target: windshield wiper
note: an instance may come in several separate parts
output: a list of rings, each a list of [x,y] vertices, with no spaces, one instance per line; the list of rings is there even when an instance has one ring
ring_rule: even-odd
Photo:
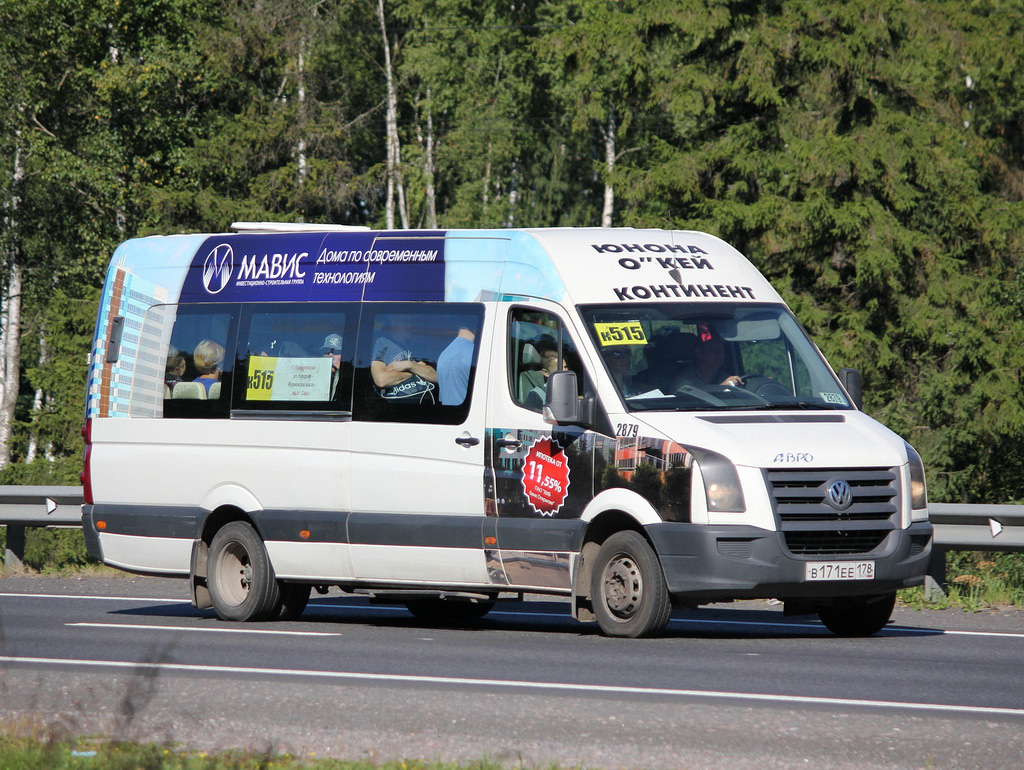
[[[811,410],[822,410],[831,411],[842,407],[821,402],[802,401],[785,402],[751,406],[747,407],[736,407],[753,411],[776,410],[794,409]]]

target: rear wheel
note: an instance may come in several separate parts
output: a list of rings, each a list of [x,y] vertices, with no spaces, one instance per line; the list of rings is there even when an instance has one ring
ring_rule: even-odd
[[[227,524],[217,532],[210,544],[207,581],[212,602],[219,617],[224,620],[243,621],[267,620],[280,608],[281,592],[262,541],[252,526],[246,522],[236,521]]]
[[[601,630],[608,636],[639,637],[655,635],[664,629],[670,617],[671,603],[663,571],[655,553],[644,537],[634,531],[621,531],[608,538],[598,552],[591,579],[591,592],[593,609]]]
[[[426,598],[407,601],[405,604],[410,613],[419,619],[431,622],[444,623],[449,622],[466,622],[480,619],[487,615],[494,606],[494,600],[474,601],[449,600],[437,598]]]
[[[845,637],[864,637],[873,635],[882,629],[888,622],[895,606],[896,594],[892,593],[874,597],[853,597],[836,599],[832,605],[817,607],[819,618],[828,629],[837,635]]]

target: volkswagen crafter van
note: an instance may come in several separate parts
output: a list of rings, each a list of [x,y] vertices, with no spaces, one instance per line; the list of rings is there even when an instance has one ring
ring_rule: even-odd
[[[84,525],[90,553],[108,565],[139,573],[186,578],[194,605],[235,621],[293,618],[303,611],[311,591],[331,586],[402,604],[419,617],[463,622],[485,615],[499,599],[545,594],[568,596],[573,616],[615,636],[652,636],[666,627],[672,608],[738,599],[775,598],[792,614],[817,613],[828,628],[841,635],[873,635],[889,620],[897,589],[922,583],[931,547],[923,464],[912,446],[860,410],[858,373],[833,371],[778,294],[746,258],[720,239],[700,232],[617,229],[458,230],[389,232],[327,226],[239,223],[231,233],[138,238],[122,244],[113,256],[104,288],[88,374]]]

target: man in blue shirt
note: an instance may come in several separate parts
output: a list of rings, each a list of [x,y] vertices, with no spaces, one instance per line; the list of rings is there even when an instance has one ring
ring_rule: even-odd
[[[470,372],[473,361],[475,345],[475,335],[469,328],[462,326],[456,337],[438,357],[437,370],[441,405],[460,406],[466,400]]]

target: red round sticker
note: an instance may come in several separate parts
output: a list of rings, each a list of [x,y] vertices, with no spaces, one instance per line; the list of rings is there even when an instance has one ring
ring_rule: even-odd
[[[529,503],[534,510],[545,516],[552,516],[561,508],[565,501],[569,484],[569,469],[566,455],[557,442],[549,438],[536,441],[529,449],[524,460],[522,483]]]

